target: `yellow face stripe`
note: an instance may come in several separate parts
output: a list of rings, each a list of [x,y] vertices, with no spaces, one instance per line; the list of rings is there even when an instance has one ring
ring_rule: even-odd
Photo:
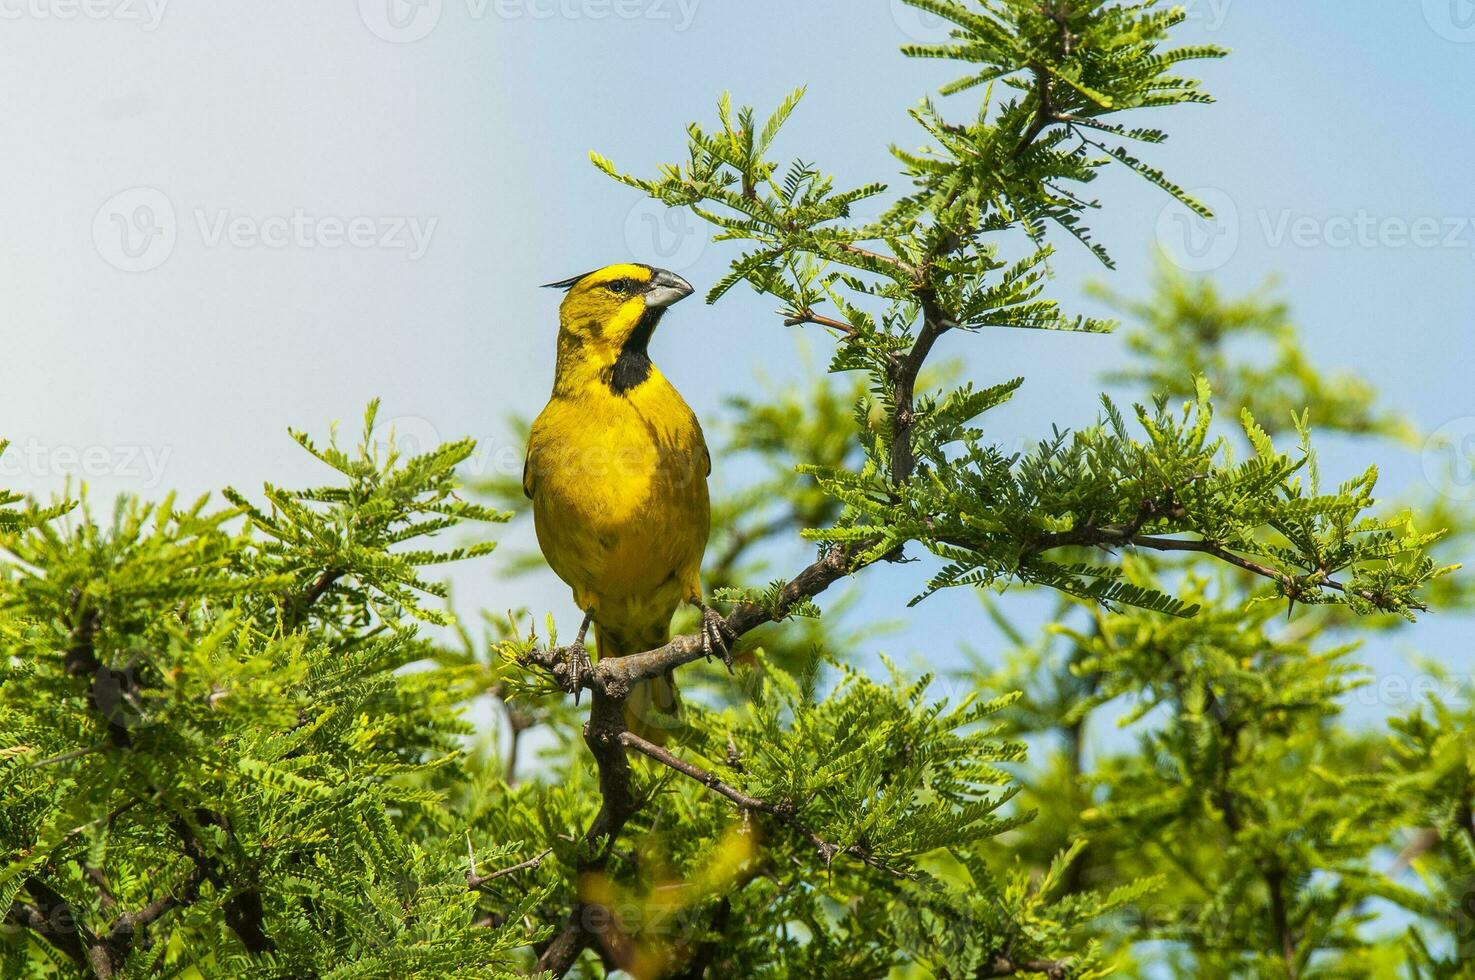
[[[605,267],[584,277],[575,285],[574,290],[583,290],[597,287],[622,279],[629,279],[642,284],[649,282],[654,271],[648,266],[631,263],[620,263]]]

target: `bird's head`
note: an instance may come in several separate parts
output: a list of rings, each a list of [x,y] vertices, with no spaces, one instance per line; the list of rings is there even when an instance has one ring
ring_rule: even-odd
[[[694,292],[691,285],[675,273],[642,264],[622,263],[547,285],[568,291],[560,309],[561,329],[586,345],[618,352],[631,347],[643,350],[664,310]]]

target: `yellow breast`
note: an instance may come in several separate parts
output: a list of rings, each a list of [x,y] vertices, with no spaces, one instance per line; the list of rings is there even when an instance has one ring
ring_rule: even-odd
[[[600,621],[668,619],[677,602],[700,595],[700,564],[709,529],[708,456],[701,429],[689,406],[654,367],[645,381],[621,394],[599,382],[556,392],[532,427],[524,485],[532,496],[538,541],[553,570],[573,589],[577,603]]]

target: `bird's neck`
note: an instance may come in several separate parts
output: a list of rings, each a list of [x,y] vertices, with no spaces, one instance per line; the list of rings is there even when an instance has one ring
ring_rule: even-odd
[[[647,312],[619,343],[614,342],[609,332],[598,328],[572,329],[567,325],[560,331],[553,394],[558,397],[587,391],[590,385],[599,385],[618,395],[625,395],[644,384],[658,374],[648,354],[648,344],[663,311],[656,309]]]

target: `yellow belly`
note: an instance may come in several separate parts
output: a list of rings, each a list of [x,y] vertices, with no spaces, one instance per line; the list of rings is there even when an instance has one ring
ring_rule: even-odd
[[[647,381],[621,396],[602,385],[551,400],[535,422],[531,432],[525,481],[532,498],[538,541],[552,569],[572,588],[576,603],[603,628],[632,642],[663,642],[672,612],[682,600],[701,598],[700,565],[709,529],[706,446],[694,414],[664,378],[654,371]]]

